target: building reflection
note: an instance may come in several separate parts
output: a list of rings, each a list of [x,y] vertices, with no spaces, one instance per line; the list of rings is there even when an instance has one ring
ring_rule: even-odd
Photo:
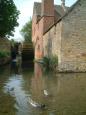
[[[22,68],[20,64],[15,63],[11,63],[10,68],[11,74],[14,74],[21,75],[22,71]]]
[[[43,95],[44,85],[44,80],[42,76],[43,76],[42,66],[39,64],[35,63],[34,66],[34,78],[33,76],[31,86],[32,92],[32,96],[34,99],[35,100],[39,101],[37,102],[42,102]]]
[[[43,69],[41,65],[37,63],[35,63],[34,68],[34,75],[31,80],[31,89],[30,87],[31,93],[31,102],[42,104],[45,104],[48,108],[52,109],[51,108],[55,109],[54,108],[58,100],[56,99],[58,99],[57,96],[59,92],[60,86],[60,79],[59,81],[58,77],[54,76],[54,74],[50,73],[49,74],[45,74],[43,71]]]

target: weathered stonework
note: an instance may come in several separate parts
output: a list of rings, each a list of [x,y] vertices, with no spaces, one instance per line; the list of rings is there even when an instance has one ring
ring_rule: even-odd
[[[41,46],[41,51],[43,55],[41,55],[41,57],[45,56],[46,57],[57,56],[58,58],[58,71],[63,72],[63,71],[74,72],[86,72],[86,0],[77,0],[77,1],[61,18],[57,18],[57,23],[56,20],[54,26],[50,25],[50,28],[48,24],[49,29],[46,31],[42,31],[47,28],[43,28],[44,26],[46,27],[48,20],[48,19],[44,17],[38,22],[36,26],[40,25],[39,26],[40,30],[36,29],[36,36],[32,38],[37,38],[38,35],[39,36],[38,42],[37,39],[34,40],[37,41],[37,44],[40,44]],[[35,46],[35,55],[36,57],[37,49]],[[43,22],[46,20],[46,23]],[[37,35],[37,32],[39,34]],[[51,18],[50,21],[52,20]],[[49,9],[49,6],[48,7]],[[37,46],[38,48],[38,45]]]
[[[84,0],[80,0],[74,7],[72,11],[70,11],[70,13],[62,19],[62,25],[61,42],[61,64],[59,66],[59,70],[61,71],[65,70],[63,71],[73,71],[78,72],[82,71],[82,72],[86,71],[86,1]]]
[[[54,25],[54,24],[64,13],[64,8],[63,10],[62,6],[58,5],[54,5],[54,0],[42,0],[42,2],[40,3],[36,2],[35,1],[33,10],[32,25],[32,41],[34,45],[34,51],[35,59],[39,59],[43,58],[45,51],[44,53],[43,40],[44,42],[43,38],[43,34],[53,25]],[[51,49],[47,49],[50,48],[49,45],[51,45],[51,43],[49,43],[48,47],[47,45],[48,48],[46,49],[49,50]],[[51,36],[50,38],[52,41],[52,36],[50,35]]]
[[[0,38],[0,52],[5,52],[9,54],[9,56],[2,58],[0,58],[0,65],[1,65],[5,64],[9,62],[11,58],[10,54],[11,50],[11,45],[9,40],[4,38]]]
[[[86,70],[86,1],[84,0],[79,0],[73,7],[69,12],[68,14],[67,14],[55,25],[46,33],[45,33],[43,37],[44,51],[44,55],[49,57],[51,54],[51,56],[54,55],[58,56],[58,70],[62,72],[65,71],[81,72],[85,72]]]

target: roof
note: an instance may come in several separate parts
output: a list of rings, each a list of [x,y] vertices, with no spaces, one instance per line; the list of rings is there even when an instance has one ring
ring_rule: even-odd
[[[71,12],[79,2],[81,0],[77,0],[68,10],[64,13],[64,15],[59,18],[56,22],[56,23],[51,26],[44,34],[47,32],[55,25],[59,22]]]
[[[36,15],[41,15],[41,3],[39,2],[34,2],[33,14]]]
[[[36,15],[42,16],[41,15],[41,3],[39,2],[34,2],[33,14]],[[59,16],[63,16],[65,12],[61,5],[54,5],[55,11],[59,14],[61,15]],[[66,8],[67,8],[67,7],[66,6]]]
[[[70,13],[75,7],[79,2],[81,0],[77,0],[67,11],[68,12],[64,12],[66,13],[58,20],[57,19],[57,23]]]
[[[61,5],[55,5],[54,8],[55,6],[55,11],[60,14],[60,16],[64,15],[65,11],[64,13],[64,10]]]

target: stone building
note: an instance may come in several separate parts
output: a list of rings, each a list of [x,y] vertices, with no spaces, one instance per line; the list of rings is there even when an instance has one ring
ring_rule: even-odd
[[[61,18],[64,14],[66,10],[66,8],[63,4],[63,6],[58,5],[54,5],[54,0],[42,0],[42,3],[35,2],[34,5],[33,11],[32,24],[32,39],[35,49],[35,58],[38,59],[42,58],[44,56],[43,45],[43,35],[51,26],[55,24],[57,20]]]
[[[39,2],[38,8],[35,2],[34,4],[33,17],[33,26],[32,24],[33,30],[33,34],[32,38],[35,48],[35,58],[41,58],[41,57],[46,56],[46,57],[57,56],[58,58],[58,70],[62,72],[63,71],[68,71],[81,72],[85,72],[86,70],[86,0],[77,0],[77,2],[72,6],[68,9],[69,8],[65,7],[65,0],[62,0],[62,5],[60,6],[54,5],[53,0],[42,0],[41,7],[40,9],[40,4]],[[41,48],[41,56],[39,57],[39,55],[36,55],[38,50],[40,50]],[[43,10],[38,10],[41,9]],[[41,16],[40,14],[41,11]],[[48,1],[48,5],[47,3]]]

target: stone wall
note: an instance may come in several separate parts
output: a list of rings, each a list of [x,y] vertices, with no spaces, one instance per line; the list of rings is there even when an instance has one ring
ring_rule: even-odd
[[[54,28],[55,28],[54,26],[51,30],[46,33],[43,37],[43,42],[44,56],[47,57],[51,57],[53,48],[52,47],[54,46],[52,46],[55,35],[54,32]]]
[[[53,56],[57,56],[58,58],[58,69],[59,71],[63,71],[84,72],[86,71],[86,0],[79,0],[71,9],[62,19],[47,32],[43,35],[44,19],[45,18],[39,19],[41,20],[37,23],[35,18],[33,18],[33,41],[35,45],[35,58],[42,58],[44,56],[49,57]]]
[[[44,56],[50,57],[50,56],[54,55],[58,56],[58,70],[62,72],[65,71],[81,72],[85,72],[86,70],[86,0],[81,0],[75,5],[74,5],[70,12],[59,22],[55,25],[45,34],[44,34],[43,38]]]
[[[43,40],[44,54],[44,56],[49,57],[53,56],[57,56],[60,62],[61,55],[60,57],[61,43],[61,34],[62,22],[57,23],[59,24],[53,26],[45,35],[44,33]]]
[[[61,61],[61,40],[62,26],[62,22],[58,22],[55,26],[54,32],[55,36],[53,42],[53,47],[52,52],[53,50],[53,55],[56,55],[58,58],[58,65]]]
[[[0,38],[0,51],[5,51],[10,52],[10,44],[9,40],[4,38]]]
[[[34,50],[35,54],[34,52],[35,58],[35,59],[39,59],[43,58],[44,55],[43,50],[43,33],[50,27],[54,24],[54,0],[42,0],[40,12],[41,14],[40,13],[40,18],[41,19],[37,20],[37,15],[33,14],[32,21],[32,41],[34,45]]]
[[[0,52],[4,52],[10,55],[6,56],[8,57],[0,58],[0,65],[1,65],[5,64],[9,62],[11,58],[10,53],[11,50],[10,49],[11,46],[9,40],[4,38],[0,38]]]
[[[59,66],[59,70],[62,71],[73,71],[78,72],[82,71],[82,72],[86,71],[86,0],[80,0],[76,6],[74,6],[73,10],[71,10],[69,14],[63,18],[62,23],[63,21],[62,26],[63,26],[62,31],[61,38],[62,36],[61,41],[61,62]]]

